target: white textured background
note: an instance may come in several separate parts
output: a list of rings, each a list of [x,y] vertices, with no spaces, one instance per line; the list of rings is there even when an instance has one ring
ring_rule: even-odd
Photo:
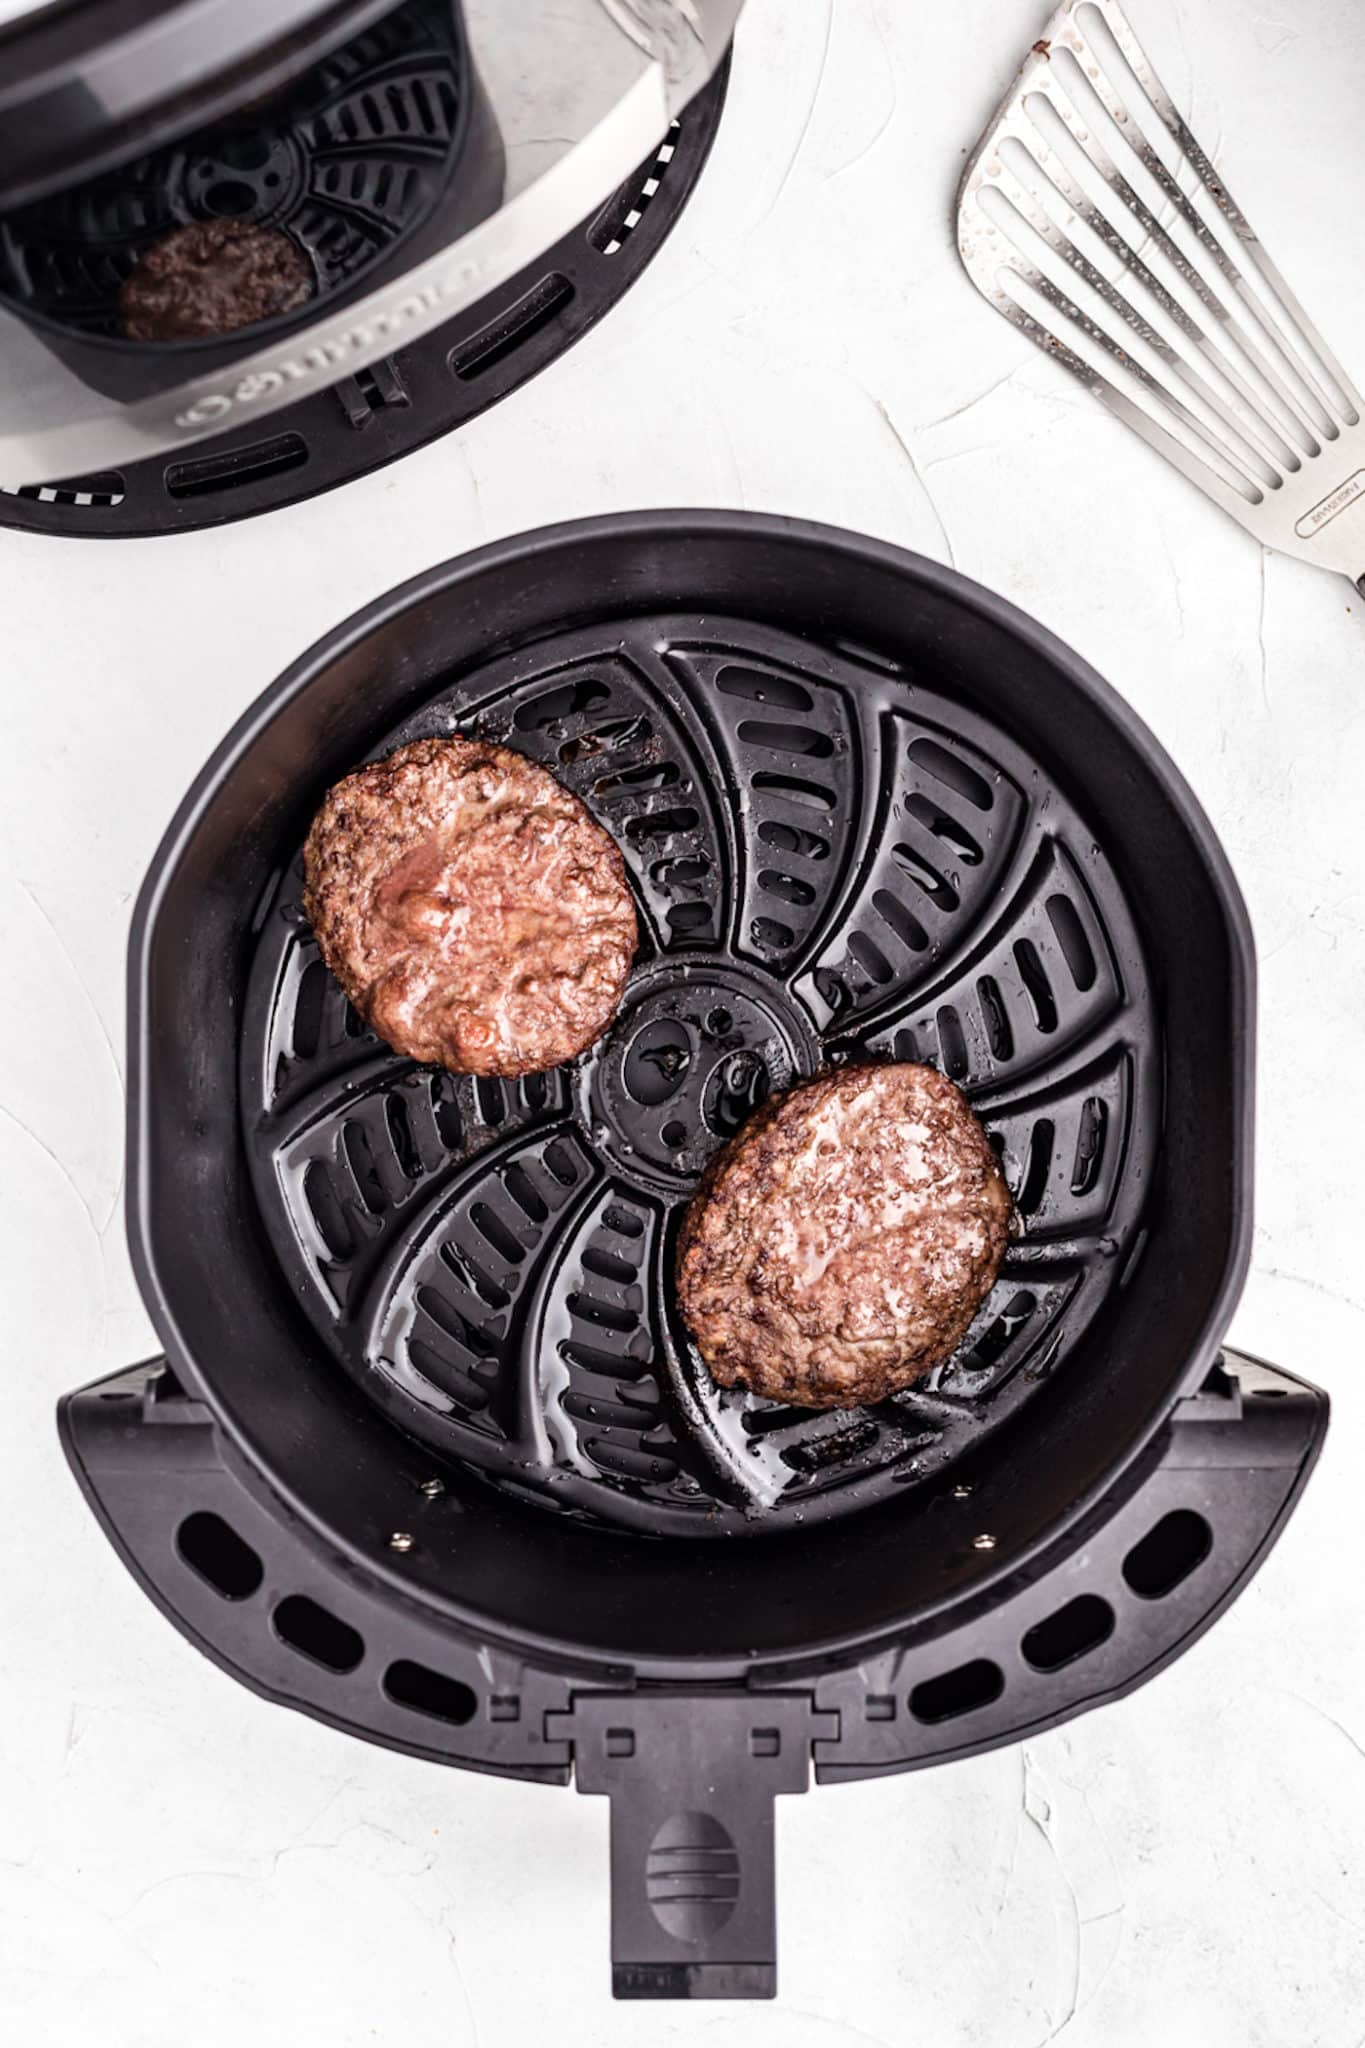
[[[0,532],[0,959],[0,1232],[6,1340],[0,1463],[0,2040],[25,2048],[98,2040],[115,2048],[360,2048],[360,2044],[696,2043],[784,2048],[1153,2048],[1358,2048],[1365,2039],[1365,1648],[1359,1588],[1365,1537],[1365,1297],[1358,1154],[1365,1117],[1365,624],[1345,584],[1261,552],[990,313],[959,272],[949,228],[957,166],[1046,14],[1026,0],[749,0],[725,130],[688,215],[636,293],[556,368],[468,430],[336,495],[199,538],[77,545]],[[423,1767],[260,1704],[194,1655],[133,1586],[75,1495],[51,1427],[57,1394],[154,1348],[129,1268],[121,1219],[123,963],[130,904],[159,834],[191,775],[238,711],[314,637],[389,585],[486,537],[605,508],[712,501],[819,516],[946,558],[1047,621],[1131,699],[1193,781],[1241,874],[1261,950],[1261,1086],[1255,1267],[1231,1337],[1327,1385],[1335,1412],[1326,1457],[1272,1562],[1214,1634],[1140,1695],[1027,1746],[942,1770],[780,1804],[781,1997],[774,2007],[613,2007],[606,1995],[606,1803]],[[1365,374],[1365,17],[1355,0],[1131,0],[1142,37],[1272,251],[1359,377]]]

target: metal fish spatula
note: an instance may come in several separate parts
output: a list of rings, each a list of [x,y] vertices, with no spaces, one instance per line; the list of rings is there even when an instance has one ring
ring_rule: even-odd
[[[1288,288],[1145,56],[1115,0],[1063,0],[967,165],[958,197],[958,246],[969,275],[994,306],[1266,545],[1345,574],[1365,590],[1365,439],[1361,399]]]

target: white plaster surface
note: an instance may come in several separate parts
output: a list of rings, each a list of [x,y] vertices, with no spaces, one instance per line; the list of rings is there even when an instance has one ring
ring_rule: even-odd
[[[741,2043],[770,2048],[1358,2048],[1365,2039],[1365,1387],[1360,1135],[1365,1126],[1365,606],[1345,584],[1261,551],[992,314],[958,269],[949,212],[959,162],[1045,15],[1028,0],[750,0],[725,131],[685,221],[635,294],[554,370],[460,434],[343,491],[266,519],[167,542],[71,544],[1,532],[0,959],[0,1216],[5,1368],[0,1450],[0,2040],[17,2048],[222,2048],[245,2041],[301,2048]],[[1040,617],[1098,666],[1155,729],[1205,802],[1244,884],[1260,950],[1260,1091],[1255,1265],[1231,1337],[1329,1387],[1335,1412],[1326,1457],[1271,1562],[1212,1635],[1138,1695],[1035,1742],[953,1767],[780,1804],[781,1995],[773,2006],[612,2006],[607,1994],[606,1803],[422,1766],[263,1705],[194,1654],[133,1585],[76,1495],[51,1426],[58,1394],[155,1348],[128,1262],[121,1211],[124,952],[133,894],[185,784],[235,715],[311,640],[386,587],[485,538],[604,508],[729,503],[822,517],[946,558]],[[1144,40],[1267,243],[1358,378],[1365,374],[1365,17],[1355,0],[1131,0]]]

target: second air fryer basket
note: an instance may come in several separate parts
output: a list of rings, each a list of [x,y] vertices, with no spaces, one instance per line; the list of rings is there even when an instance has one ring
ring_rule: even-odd
[[[279,92],[77,186],[0,218],[0,297],[43,333],[50,347],[94,388],[128,399],[178,383],[188,372],[217,368],[274,334],[300,329],[456,239],[495,209],[503,187],[503,151],[490,105],[470,56],[461,7],[452,0],[405,0]],[[301,309],[218,338],[162,343],[130,342],[121,336],[119,290],[147,250],[187,222],[228,219],[287,233],[305,253],[316,278],[316,293]]]

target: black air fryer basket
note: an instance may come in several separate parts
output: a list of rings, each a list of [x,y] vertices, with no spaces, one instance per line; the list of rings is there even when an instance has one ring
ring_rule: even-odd
[[[640,514],[523,536],[427,573],[340,627],[263,696],[207,766],[166,837],[140,899],[132,945],[130,1235],[165,1357],[67,1399],[61,1425],[76,1475],[125,1562],[190,1640],[263,1695],[412,1754],[611,1795],[613,1987],[622,1996],[761,1996],[774,1988],[773,1794],[945,1760],[1029,1733],[1138,1685],[1200,1633],[1254,1572],[1298,1495],[1326,1430],[1325,1397],[1290,1375],[1219,1349],[1249,1253],[1253,1010],[1251,940],[1235,884],[1205,818],[1149,734],[1092,672],[1038,626],[949,570],[873,542],[772,517]],[[670,1279],[677,1223],[702,1165],[762,1096],[826,1065],[873,1055],[933,1061],[963,1085],[998,1148],[1026,1227],[955,1358],[908,1393],[859,1412],[809,1414],[713,1387],[678,1326]],[[299,905],[299,848],[323,789],[366,757],[453,728],[509,743],[555,770],[621,843],[637,897],[643,942],[621,1017],[582,1061],[515,1083],[461,1079],[399,1059],[366,1033],[322,968]]]

